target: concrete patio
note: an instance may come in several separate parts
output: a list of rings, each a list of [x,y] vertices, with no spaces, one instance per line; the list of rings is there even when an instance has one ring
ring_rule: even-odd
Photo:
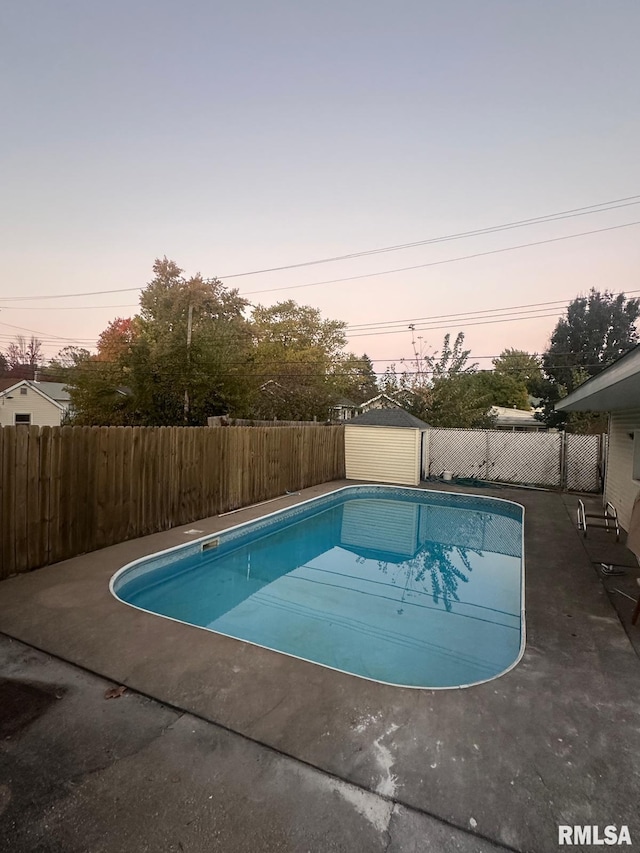
[[[600,530],[583,539],[574,528],[575,496],[524,489],[474,490],[517,501],[525,506],[527,648],[520,665],[496,681],[463,690],[412,690],[373,683],[138,611],[115,600],[108,591],[108,578],[126,562],[193,538],[186,530],[213,532],[345,484],[341,482],[316,487],[272,503],[121,544],[0,583],[0,659],[9,680],[3,689],[15,693],[14,711],[0,718],[5,735],[0,783],[0,846],[16,851],[258,850],[521,851],[544,852],[558,850],[558,824],[627,825],[636,845],[640,836],[640,769],[640,661],[629,638],[640,631],[628,625],[633,603],[612,589],[631,589],[639,568],[629,553]],[[629,566],[625,578],[602,582],[596,569],[600,561]],[[105,701],[104,692],[112,684],[128,686],[124,696]]]

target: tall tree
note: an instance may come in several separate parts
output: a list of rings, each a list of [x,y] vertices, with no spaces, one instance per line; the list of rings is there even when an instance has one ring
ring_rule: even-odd
[[[543,356],[543,367],[548,380],[545,386],[543,420],[551,427],[573,426],[589,432],[596,421],[601,422],[600,416],[588,418],[568,418],[567,414],[554,411],[554,404],[584,381],[597,374],[636,345],[638,341],[636,322],[640,314],[640,299],[627,299],[624,294],[614,295],[608,291],[600,292],[592,288],[588,296],[580,296],[573,300],[568,307],[566,316],[559,320],[552,334],[550,344]]]
[[[182,276],[183,270],[166,257],[154,263],[154,278],[140,296],[141,311],[138,317],[139,335],[131,355],[131,384],[147,421],[162,424],[190,423],[203,424],[208,416],[241,410],[247,395],[246,366],[250,355],[251,339],[249,326],[243,312],[248,304],[235,289],[227,289],[217,278],[205,279],[199,274],[187,279]]]
[[[73,346],[67,346],[60,350],[55,357],[50,360],[44,370],[44,375],[48,381],[65,382],[73,380],[74,371],[81,365],[91,359],[91,353],[85,348]]]
[[[187,279],[177,265],[166,257],[153,263],[154,278],[141,294],[139,314],[130,319],[119,318],[111,322],[99,337],[97,354],[86,359],[73,371],[72,397],[77,421],[85,423],[137,423],[145,425],[205,424],[207,416],[228,413],[244,415],[251,384],[247,381],[247,366],[251,359],[252,343],[249,325],[243,313],[248,303],[234,290],[229,290],[217,279],[204,279],[199,274]]]
[[[124,384],[126,376],[118,365],[98,360],[95,355],[90,355],[69,369],[64,380],[70,391],[72,415],[72,422],[77,425],[93,425],[122,426],[153,423],[139,408],[135,397],[130,387]]]
[[[328,417],[330,405],[335,398],[335,389],[330,382],[336,366],[342,361],[345,342],[345,322],[323,319],[319,310],[309,306],[302,306],[290,299],[268,307],[256,306],[252,315],[252,330],[254,338],[253,362],[256,381],[254,393],[253,410],[258,416],[297,420],[316,418],[324,420]]]
[[[459,332],[451,346],[451,336],[446,333],[441,349],[430,356],[417,356],[408,362],[406,369],[398,373],[394,364],[389,367],[380,383],[384,391],[400,401],[407,410],[434,426],[466,428],[491,426],[492,420],[490,413],[492,402],[490,394],[477,380],[477,363],[469,363],[470,350],[464,348],[464,332]]]
[[[47,367],[47,377],[65,383],[69,389],[71,398],[72,422],[78,425],[132,425],[140,422],[140,415],[136,408],[134,396],[128,386],[130,375],[130,352],[124,352],[118,357],[107,348],[102,348],[103,340],[111,341],[110,331],[113,324],[111,322],[98,341],[98,353],[92,354],[84,348],[67,347],[60,351]]]
[[[523,350],[507,348],[493,361],[494,370],[496,374],[508,376],[525,386],[529,394],[535,397],[541,396],[543,379],[541,361],[538,355],[529,353]]]
[[[435,380],[432,391],[426,421],[434,427],[468,428],[489,428],[495,423],[490,411],[493,404],[491,394],[477,382],[477,374],[466,372],[451,375]]]
[[[333,372],[329,377],[335,391],[336,396],[349,398],[355,403],[360,404],[379,394],[378,380],[371,359],[365,354],[359,357],[350,352],[342,359],[336,362]]]
[[[555,382],[564,385],[568,393],[574,389],[576,378],[575,369],[582,369],[588,377],[594,376],[638,343],[638,334],[636,323],[640,314],[640,299],[626,299],[624,294],[614,295],[608,291],[600,292],[592,288],[588,296],[580,296],[573,300],[568,307],[566,316],[559,320],[552,334],[550,344],[543,356],[543,366],[546,374]]]
[[[98,352],[97,359],[103,362],[116,362],[126,357],[138,341],[140,334],[140,324],[136,318],[117,318],[111,321],[98,338],[97,345]]]
[[[480,371],[473,376],[473,382],[477,387],[487,398],[491,406],[498,406],[526,410],[530,410],[529,399],[526,383],[512,374],[486,370],[488,371]]]
[[[71,346],[66,346],[58,352],[54,359],[51,359],[47,367],[47,372],[71,370],[92,356],[90,351],[83,347]]]
[[[434,381],[440,379],[467,373],[474,373],[477,369],[477,363],[468,364],[470,349],[463,349],[465,333],[459,331],[452,347],[450,333],[445,334],[441,350],[432,355],[423,356],[424,366]]]

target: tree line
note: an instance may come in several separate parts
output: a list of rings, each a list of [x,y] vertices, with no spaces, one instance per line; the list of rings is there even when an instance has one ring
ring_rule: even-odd
[[[556,325],[545,353],[540,355],[509,347],[493,360],[492,370],[481,370],[464,347],[464,334],[445,335],[440,351],[426,355],[415,350],[413,356],[377,375],[369,356],[346,352],[346,322],[323,318],[318,309],[288,300],[269,306],[253,305],[216,278],[185,277],[182,269],[166,257],[153,263],[153,278],[141,293],[139,311],[134,317],[113,319],[99,337],[95,354],[78,347],[66,347],[44,367],[39,340],[17,338],[0,357],[0,373],[25,379],[25,367],[40,367],[41,379],[64,382],[71,392],[73,423],[99,425],[201,425],[213,414],[247,418],[325,421],[339,402],[359,404],[383,391],[433,427],[492,427],[492,406],[529,409],[532,403],[540,407],[539,419],[549,426],[585,433],[605,429],[602,414],[554,412],[554,404],[591,376],[595,375],[638,343],[636,324],[640,311],[640,300],[592,289],[588,295],[576,297]]]

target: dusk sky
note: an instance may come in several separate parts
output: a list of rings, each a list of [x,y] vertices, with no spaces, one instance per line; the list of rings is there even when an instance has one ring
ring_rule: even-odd
[[[349,350],[376,358],[376,370],[411,354],[411,322],[425,352],[440,348],[444,332],[461,332],[483,368],[507,346],[542,352],[566,302],[593,287],[639,295],[640,224],[564,240],[555,238],[640,222],[640,183],[639,0],[467,0],[278,2],[23,0],[4,4],[0,16],[1,166],[0,349],[19,333],[38,332],[48,358],[71,342],[90,347],[111,319],[136,313],[137,292],[27,300],[19,299],[145,287],[155,258],[166,254],[190,275],[218,276],[254,303],[270,304],[290,297],[350,326]],[[482,229],[620,199],[628,206],[510,230],[290,270],[234,277],[238,274]],[[550,302],[532,319],[479,324],[463,314]],[[441,261],[552,239],[550,243],[436,265]],[[394,334],[372,334],[359,326],[398,321]],[[418,269],[305,287],[300,286],[421,265]]]

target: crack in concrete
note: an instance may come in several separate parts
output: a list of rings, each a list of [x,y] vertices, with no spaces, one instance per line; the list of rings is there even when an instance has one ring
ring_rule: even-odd
[[[278,708],[284,703],[287,697],[285,695],[279,700],[273,706],[262,713],[255,719],[251,721],[250,725],[251,729]]]
[[[130,751],[118,756],[109,756],[109,760],[89,770],[86,770],[73,776],[66,780],[63,786],[70,791],[86,780],[113,767],[117,766],[121,762],[134,757],[144,751],[162,737],[165,733],[171,729],[183,718],[188,716],[187,711],[177,715],[175,719],[168,723],[160,727],[156,734]]]
[[[399,811],[399,807],[397,803],[394,803],[389,819],[386,831],[387,838],[383,853],[387,853],[392,843],[393,839],[393,835],[392,824],[394,820],[397,816]]]
[[[545,779],[544,778],[537,769],[538,768],[534,768],[534,771],[538,777],[545,788],[546,790],[551,791]]]

